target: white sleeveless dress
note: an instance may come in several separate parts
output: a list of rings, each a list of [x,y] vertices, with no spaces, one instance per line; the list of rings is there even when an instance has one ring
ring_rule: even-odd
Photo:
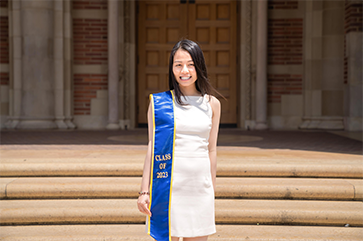
[[[191,96],[181,97],[182,101],[188,105],[181,106],[176,101],[174,110],[176,129],[174,159],[174,165],[171,204],[171,236],[178,237],[194,237],[210,235],[216,232],[215,225],[215,221],[214,190],[212,182],[211,171],[208,148],[208,144],[209,136],[212,124],[212,110],[209,102],[209,98],[206,94],[205,96]]]

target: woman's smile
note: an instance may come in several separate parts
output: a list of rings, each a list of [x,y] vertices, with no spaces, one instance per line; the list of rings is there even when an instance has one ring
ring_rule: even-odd
[[[188,80],[192,78],[191,76],[186,76],[188,77],[180,77],[181,80]]]

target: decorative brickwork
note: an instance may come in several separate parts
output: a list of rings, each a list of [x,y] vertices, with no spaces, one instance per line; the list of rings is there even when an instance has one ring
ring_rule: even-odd
[[[348,82],[348,61],[345,53],[344,60],[344,84],[347,84]],[[346,41],[344,41],[344,53],[346,50]]]
[[[73,28],[74,50],[74,64],[80,64],[85,65],[92,64],[107,65],[107,47],[107,19],[73,19]]]
[[[9,64],[9,24],[8,17],[6,16],[1,16],[0,19],[0,63],[3,64]],[[9,85],[9,73],[5,72],[1,72],[0,75],[0,84],[3,85]],[[8,0],[1,0],[0,3],[0,7],[3,8],[8,8]]]
[[[350,1],[346,0],[345,3],[345,35],[346,35],[350,32],[362,32],[362,27],[363,23],[362,19],[363,11],[363,2],[361,1]],[[346,55],[346,40],[345,38],[344,45],[344,50],[345,54],[344,61],[344,83],[347,84],[348,82],[348,63]]]
[[[9,73],[5,72],[0,72],[0,81],[1,79],[0,84],[3,85],[9,85]]]
[[[95,18],[93,19],[73,18],[73,63],[76,65],[108,65],[108,60],[107,23],[107,19],[101,19]],[[91,115],[91,99],[96,98],[96,94],[97,90],[108,90],[108,79],[107,74],[74,74],[74,115]],[[73,9],[78,10],[82,9],[87,10],[107,10],[107,0],[73,0]]]
[[[281,101],[281,95],[287,95],[292,94],[301,95],[302,93],[302,75],[279,74],[278,74],[269,74],[268,77],[268,102],[271,103],[280,103]]]
[[[268,24],[268,64],[273,65],[287,65],[302,64],[303,52],[303,19],[269,19]]]
[[[345,32],[346,34],[353,31],[354,32],[362,32],[362,24],[363,6],[363,2],[361,1],[346,1],[345,6]]]
[[[302,65],[303,59],[303,19],[269,19],[268,24],[268,65]],[[302,75],[292,75],[287,73],[285,74],[272,74],[268,75],[268,103],[281,103],[281,95],[298,94],[302,94]],[[291,2],[289,1],[277,1],[280,2]]]
[[[90,115],[90,109],[91,99],[96,97],[97,90],[107,90],[108,86],[108,79],[106,74],[75,74],[74,77],[74,115]]]
[[[106,10],[107,8],[107,0],[73,0],[73,9],[102,9]]]
[[[9,26],[8,21],[8,17],[6,17],[2,16],[1,18],[0,16],[0,51],[1,49],[0,63],[5,63],[5,64],[9,63],[9,43],[8,28]]]
[[[294,0],[269,0],[268,3],[268,8],[271,9],[297,9],[298,7],[298,1]]]
[[[8,0],[0,0],[0,7],[3,8],[8,8]]]

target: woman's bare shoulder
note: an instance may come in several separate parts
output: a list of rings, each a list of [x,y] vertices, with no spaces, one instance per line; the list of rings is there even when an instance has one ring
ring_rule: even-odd
[[[214,96],[213,95],[209,95],[209,102],[213,110],[220,109],[220,107],[221,105],[219,100]]]

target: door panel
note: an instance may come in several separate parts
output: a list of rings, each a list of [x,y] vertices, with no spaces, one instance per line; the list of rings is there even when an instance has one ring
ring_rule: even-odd
[[[237,48],[236,23],[237,7],[235,1],[216,1],[200,0],[189,6],[190,13],[189,18],[189,29],[190,38],[195,40],[200,44],[205,56],[207,64],[209,77],[213,86],[228,100],[220,99],[222,107],[221,123],[226,124],[234,124],[237,122],[236,103],[236,70]]]
[[[138,32],[139,33],[138,40],[138,104],[139,108],[138,115],[138,123],[147,123],[147,118],[146,116],[149,100],[148,101],[149,94],[168,90],[168,59],[172,48],[182,37],[186,35],[187,19],[186,15],[182,14],[186,12],[186,4],[181,4],[176,0],[168,1],[139,1]]]
[[[148,98],[149,94],[168,90],[168,59],[172,48],[183,36],[199,43],[204,53],[208,69],[209,77],[214,87],[222,94],[226,97],[227,101],[221,98],[222,110],[221,123],[226,124],[234,124],[237,122],[236,111],[236,70],[237,46],[236,1],[220,1],[197,0],[195,4],[180,4],[180,1],[139,1],[138,28],[138,104],[139,108],[138,115],[138,124],[147,123],[146,113],[149,101]]]

